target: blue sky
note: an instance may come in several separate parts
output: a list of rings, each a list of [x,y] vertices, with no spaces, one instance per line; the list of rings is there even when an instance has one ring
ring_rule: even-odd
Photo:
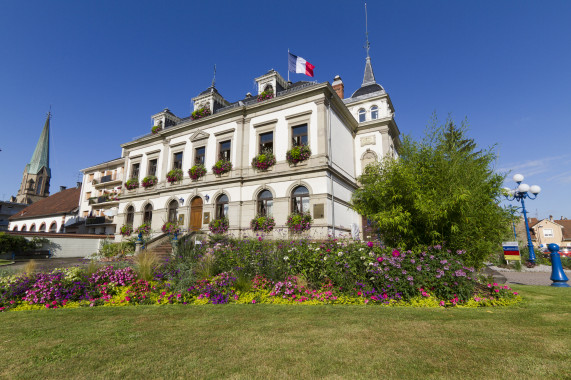
[[[17,194],[25,164],[30,160],[51,104],[53,112],[51,154],[52,194],[62,185],[74,186],[80,169],[121,156],[120,144],[149,132],[151,115],[166,107],[182,118],[190,114],[190,99],[211,85],[213,64],[217,65],[216,87],[227,100],[234,101],[253,91],[253,79],[272,68],[287,76],[287,49],[315,64],[315,80],[332,82],[335,75],[341,75],[349,95],[361,85],[365,55],[364,10],[362,1],[230,1],[201,2],[177,1],[160,2],[142,1],[0,1],[0,101],[1,129],[0,150],[0,200]],[[434,111],[442,121],[450,114],[458,122],[467,117],[471,135],[481,147],[496,146],[498,171],[512,171],[505,185],[512,186],[511,175],[521,171],[527,183],[540,185],[543,190],[538,199],[527,203],[531,216],[571,217],[571,74],[571,1],[378,1],[368,1],[371,54],[376,80],[386,88],[395,106],[397,123],[402,133],[420,138]],[[308,78],[299,74],[291,74],[294,81]]]

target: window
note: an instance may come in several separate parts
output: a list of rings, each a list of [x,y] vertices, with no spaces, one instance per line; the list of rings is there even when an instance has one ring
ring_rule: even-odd
[[[168,210],[168,222],[174,223],[178,223],[177,218],[178,200],[173,200],[169,203]]]
[[[259,135],[259,153],[268,152],[273,152],[273,132],[266,132],[268,133],[263,133]]]
[[[127,208],[126,217],[126,224],[133,225],[134,219],[134,208],[135,207],[131,206]]]
[[[302,186],[298,186],[293,190],[291,198],[292,202],[292,212],[297,213],[302,213],[309,212],[309,192],[306,187]]]
[[[152,214],[153,208],[151,204],[147,204],[144,209],[143,222],[144,223],[146,223],[151,224],[152,220]]]
[[[26,232],[27,230],[27,229],[26,225],[23,225],[21,229],[21,232]]]
[[[94,174],[92,173],[90,174],[89,175],[88,180],[89,182],[93,181],[94,177]]]
[[[228,216],[228,212],[229,200],[228,196],[224,194],[222,194],[217,198],[216,203],[216,218],[219,219]]]
[[[230,161],[231,147],[231,142],[232,141],[228,140],[227,141],[223,141],[219,143],[219,157],[220,159],[224,159],[228,161]]]
[[[371,107],[371,120],[378,119],[378,107],[375,105]]]
[[[47,224],[43,223],[40,225],[39,232],[45,232],[46,230],[46,225]]]
[[[303,124],[305,125],[301,125],[293,127],[292,128],[292,142],[293,146],[307,145],[308,141],[307,124]]]
[[[544,237],[554,237],[553,233],[553,229],[543,229],[543,233]]]
[[[202,164],[204,165],[205,163],[205,147],[197,147],[199,148],[195,148],[195,157],[194,161],[195,165]]]
[[[43,177],[40,177],[39,176],[37,185],[36,190],[36,194],[41,194],[41,190],[43,182]]]
[[[34,180],[32,179],[31,178],[28,182],[28,190],[32,190],[33,192],[34,188]]]
[[[89,216],[89,211],[85,210],[87,211],[83,211],[83,217],[86,218]]]
[[[150,160],[149,161],[148,170],[148,174],[146,175],[152,176],[156,176],[157,166],[158,159],[152,159]]]
[[[16,226],[14,226],[12,231],[17,232],[18,231],[18,227]]]
[[[36,227],[35,224],[31,224],[33,225],[30,227],[30,232],[34,232],[36,231]]]
[[[365,109],[359,109],[358,114],[359,118],[359,122],[365,122],[366,120],[366,113]]]
[[[182,169],[182,166],[183,152],[176,152],[178,153],[174,153],[173,160],[173,169]]]
[[[260,216],[270,216],[272,215],[273,205],[273,198],[272,193],[268,190],[263,190],[258,196],[258,204],[257,211]]]
[[[56,233],[57,231],[57,226],[56,222],[52,222],[51,226],[50,224],[49,232],[52,233]]]
[[[136,163],[132,164],[131,178],[138,178],[139,176],[140,163]]]

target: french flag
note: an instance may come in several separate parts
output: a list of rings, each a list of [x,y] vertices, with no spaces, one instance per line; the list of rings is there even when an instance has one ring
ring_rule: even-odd
[[[288,71],[297,73],[301,73],[311,77],[314,77],[313,69],[316,67],[304,59],[288,52]]]

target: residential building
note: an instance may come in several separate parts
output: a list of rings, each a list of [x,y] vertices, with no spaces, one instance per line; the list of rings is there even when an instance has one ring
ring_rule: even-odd
[[[26,204],[12,202],[0,201],[0,231],[8,231],[9,222],[9,218],[13,215],[19,212],[29,206]]]
[[[561,247],[571,247],[571,220],[561,217],[561,220],[554,220],[552,215],[551,217],[540,220],[535,223],[530,225],[530,230],[533,230],[532,236],[535,246],[540,247],[540,246],[547,247],[547,244],[553,243],[557,244]]]

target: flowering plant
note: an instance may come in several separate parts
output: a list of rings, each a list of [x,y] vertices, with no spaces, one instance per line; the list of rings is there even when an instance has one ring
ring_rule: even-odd
[[[151,132],[153,135],[158,133],[159,132],[163,129],[162,122],[159,122],[159,123],[151,128]]]
[[[125,188],[129,189],[127,190],[132,190],[137,188],[139,187],[139,183],[138,178],[132,178],[128,180],[127,180],[125,184]]]
[[[181,181],[183,178],[183,171],[180,169],[173,169],[167,173],[166,178],[169,183]]]
[[[197,111],[192,112],[191,117],[192,120],[195,120],[211,115],[211,112],[209,108],[208,107],[204,107],[202,108],[195,110]]]
[[[308,145],[299,145],[294,147],[286,152],[286,159],[288,163],[294,165],[301,162],[308,160],[312,153]]]
[[[266,170],[276,164],[276,159],[272,151],[270,150],[266,150],[256,156],[252,159],[252,165],[255,169],[262,170]]]
[[[212,168],[213,173],[217,175],[220,175],[228,172],[232,170],[232,163],[224,158],[220,158],[215,164]]]
[[[229,221],[227,217],[221,217],[223,218],[216,219],[210,222],[209,224],[209,228],[212,233],[217,234],[222,234],[227,232],[229,228]]]
[[[197,164],[187,171],[189,175],[192,180],[196,180],[206,175],[207,171],[207,170],[203,164]]]
[[[126,224],[122,226],[120,230],[120,234],[123,236],[129,236],[132,234],[133,230],[133,229],[132,225],[128,224]]]
[[[295,233],[300,233],[310,229],[312,221],[313,221],[311,216],[309,212],[303,213],[293,213],[289,215],[286,224],[289,230]]]
[[[267,233],[272,231],[274,229],[275,225],[275,221],[273,217],[269,216],[257,216],[251,220],[250,225],[251,229],[254,231],[262,231]]]
[[[150,224],[146,223],[144,223],[138,227],[135,231],[135,233],[139,234],[140,233],[144,235],[149,235],[151,231],[151,227]]]
[[[163,233],[174,234],[178,234],[180,233],[180,229],[179,229],[177,224],[172,222],[166,222],[162,227],[162,231]]]
[[[274,97],[274,93],[273,90],[267,90],[269,91],[264,91],[258,95],[257,101],[260,102],[266,100],[271,99]]]
[[[156,176],[150,175],[151,176],[146,176],[142,181],[142,183],[141,183],[144,188],[151,187],[157,184],[158,180]]]

